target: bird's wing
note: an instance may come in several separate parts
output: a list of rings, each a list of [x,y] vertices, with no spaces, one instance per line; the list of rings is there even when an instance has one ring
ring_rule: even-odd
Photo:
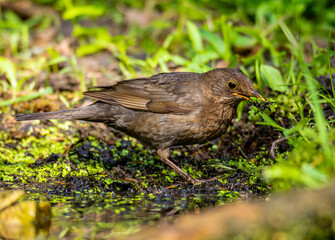
[[[183,78],[181,74],[180,76],[173,74],[160,74],[149,78],[141,78],[122,81],[113,86],[107,87],[99,87],[95,90],[84,92],[84,95],[107,103],[114,104],[116,103],[128,108],[136,110],[149,111],[159,113],[163,113],[184,114],[193,111],[195,107],[191,106],[189,102],[185,101],[189,93],[187,92],[190,81],[190,77]]]

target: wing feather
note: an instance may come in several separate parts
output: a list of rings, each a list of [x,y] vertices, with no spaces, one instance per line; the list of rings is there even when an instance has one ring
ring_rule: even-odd
[[[172,76],[169,82],[168,75],[164,75],[165,80],[154,76],[150,78],[142,78],[122,81],[112,86],[96,87],[92,90],[84,92],[84,95],[110,104],[119,104],[125,107],[136,110],[156,112],[157,113],[163,113],[182,114],[189,113],[195,109],[191,107],[176,103],[179,99],[185,97],[186,93],[179,84],[183,84],[183,82],[177,81]]]

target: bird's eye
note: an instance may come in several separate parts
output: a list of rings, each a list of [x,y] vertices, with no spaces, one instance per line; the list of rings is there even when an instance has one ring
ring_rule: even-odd
[[[236,83],[232,81],[228,82],[228,85],[230,89],[235,89],[236,87]]]

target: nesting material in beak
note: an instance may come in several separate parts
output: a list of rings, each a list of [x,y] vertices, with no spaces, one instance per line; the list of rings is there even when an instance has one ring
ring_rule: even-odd
[[[260,100],[264,102],[265,100],[259,93],[254,90],[252,90],[253,95],[256,97],[262,99]]]

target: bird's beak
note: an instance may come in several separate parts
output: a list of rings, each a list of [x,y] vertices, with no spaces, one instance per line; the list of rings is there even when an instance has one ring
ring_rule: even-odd
[[[252,89],[251,92],[252,90],[253,96],[257,97],[255,98],[260,98],[262,102],[263,101],[264,103],[265,100],[259,93]]]
[[[251,98],[249,97],[254,97],[259,98],[262,100],[260,101],[265,101],[265,100],[259,93],[252,89],[251,89],[250,93],[247,94],[249,95],[238,93],[232,93],[235,95],[241,97],[246,100],[248,100]]]

